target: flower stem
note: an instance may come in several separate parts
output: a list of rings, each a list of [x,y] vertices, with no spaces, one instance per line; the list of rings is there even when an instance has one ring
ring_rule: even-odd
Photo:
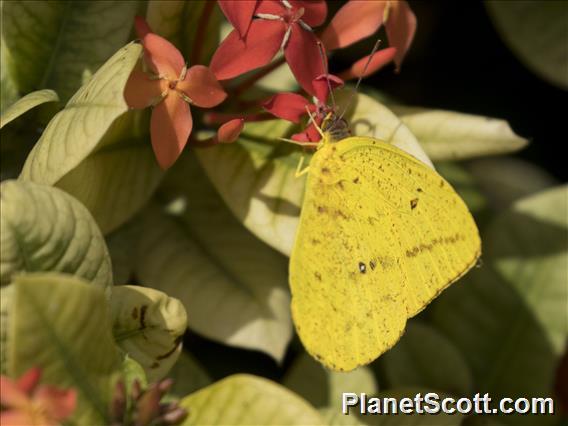
[[[201,58],[202,50],[204,44],[205,34],[215,3],[214,1],[205,1],[205,4],[203,8],[201,18],[200,18],[193,45],[192,52],[190,60],[191,65],[195,65],[199,63]]]
[[[204,114],[203,119],[204,123],[209,125],[214,124],[222,124],[230,120],[235,119],[242,119],[246,122],[251,122],[271,120],[276,119],[273,115],[264,112],[260,113],[252,114],[224,113],[212,111]]]

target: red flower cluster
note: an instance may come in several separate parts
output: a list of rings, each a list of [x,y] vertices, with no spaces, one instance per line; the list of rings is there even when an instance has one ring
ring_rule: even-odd
[[[41,370],[37,368],[32,368],[16,381],[4,376],[0,376],[0,395],[2,410],[0,414],[0,425],[39,425],[43,426],[58,425],[63,421],[69,418],[75,409],[77,402],[77,393],[74,389],[64,390],[48,385],[39,385]]]
[[[189,104],[211,109],[224,101],[227,95],[217,80],[228,80],[269,64],[280,50],[299,84],[307,94],[314,97],[314,104],[295,93],[278,94],[263,105],[269,113],[294,122],[309,111],[314,114],[318,125],[327,111],[326,103],[329,89],[341,85],[342,81],[369,75],[393,60],[398,69],[411,43],[416,27],[416,18],[405,1],[350,0],[338,11],[323,30],[315,32],[327,19],[327,3],[323,0],[218,0],[218,4],[234,29],[222,42],[213,56],[210,67],[195,65],[188,69],[180,52],[168,41],[152,32],[140,17],[136,22],[136,30],[144,45],[147,73],[139,70],[133,72],[125,91],[126,102],[133,108],[154,107],[151,123],[152,144],[159,164],[166,169],[177,159],[190,135],[193,124]],[[337,77],[328,75],[321,54],[346,47],[372,35],[384,24],[390,46],[357,61]],[[243,119],[233,119],[221,125],[211,143],[235,141],[243,128]],[[315,127],[311,126],[302,133],[294,136],[296,140],[313,141],[318,137]]]

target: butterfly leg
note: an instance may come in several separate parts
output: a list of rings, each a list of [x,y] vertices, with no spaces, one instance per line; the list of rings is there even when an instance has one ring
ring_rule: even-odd
[[[306,166],[302,171],[302,167],[305,159],[304,155],[302,155],[298,163],[295,173],[295,178],[298,178],[305,174],[309,171],[309,166]]]

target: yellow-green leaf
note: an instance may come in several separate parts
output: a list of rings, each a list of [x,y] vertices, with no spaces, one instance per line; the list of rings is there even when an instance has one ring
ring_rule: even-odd
[[[4,111],[2,113],[0,120],[0,128],[4,127],[7,124],[39,105],[49,102],[55,102],[60,99],[55,91],[48,89],[44,89],[38,91],[32,92],[21,98]]]
[[[452,395],[463,396],[469,396],[473,390],[473,379],[470,369],[461,353],[446,337],[430,326],[414,321],[408,324],[405,333],[396,346],[379,358],[379,362],[389,386],[393,388],[420,387],[440,390]]]
[[[85,207],[71,196],[56,188],[24,181],[5,181],[0,185],[1,197],[0,224],[1,233],[0,266],[1,285],[5,285],[14,279],[15,274],[27,272],[56,271],[76,275],[103,289],[109,294],[113,283],[110,259],[104,239],[92,217]]]
[[[262,378],[244,374],[231,376],[190,395],[182,400],[180,405],[190,411],[182,426],[197,425],[261,425],[266,426],[275,425],[324,425],[323,420],[316,410],[301,398],[283,387],[269,380]]]
[[[108,305],[103,291],[78,278],[62,274],[50,273],[20,275],[14,281],[8,328],[7,371],[11,377],[18,377],[29,369],[36,366],[42,368],[42,381],[64,388],[72,387],[78,391],[78,406],[72,418],[76,424],[105,424],[112,390],[116,379],[120,373],[120,357],[113,340]]]
[[[484,258],[482,266],[473,270],[460,284],[443,294],[432,309],[433,319],[438,328],[446,334],[460,350],[472,368],[477,388],[490,393],[493,398],[535,395],[546,397],[552,394],[556,365],[563,353],[568,335],[568,288],[566,284],[566,272],[568,268],[568,187],[561,186],[521,199],[494,219],[484,236]],[[503,416],[497,420],[510,424],[548,424],[555,421],[552,416]]]
[[[132,25],[137,6],[137,1],[111,1],[10,1],[2,2],[2,28],[3,50],[7,49],[7,57],[3,67],[14,81],[19,92],[23,94],[36,90],[46,88],[53,89],[66,101],[81,85],[85,83],[104,62],[127,41]]]
[[[304,398],[317,408],[325,408],[329,407],[336,411],[341,412],[342,404],[342,392],[376,394],[379,390],[373,373],[370,368],[364,366],[347,373],[329,371],[303,351],[298,357],[287,372],[283,380],[284,385]]]
[[[523,149],[528,144],[528,140],[515,134],[505,120],[456,112],[413,107],[397,106],[392,105],[392,110],[416,137],[428,155],[433,161],[456,160],[509,153]]]
[[[148,133],[148,111],[131,111],[127,113],[128,109],[123,93],[126,82],[141,53],[141,45],[132,43],[120,50],[101,67],[97,72],[70,100],[64,109],[53,118],[26,160],[20,178],[49,185],[55,185],[74,195],[90,210],[104,234],[116,228],[132,216],[148,199],[161,178],[162,173],[154,159]]]
[[[290,315],[290,297],[287,280],[287,259],[264,244],[248,231],[231,215],[195,160],[191,155],[183,155],[169,175],[160,192],[161,198],[172,200],[171,206],[177,209],[169,216],[155,209],[150,209],[141,216],[143,233],[138,246],[136,272],[142,284],[152,286],[182,301],[190,317],[189,327],[200,334],[225,344],[263,351],[277,360],[281,360],[292,335],[292,325]]]
[[[523,1],[486,1],[485,4],[497,30],[505,42],[517,57],[532,71],[545,80],[564,89],[568,89],[568,50],[566,46],[567,39],[568,5],[565,1],[552,1],[527,0]]]
[[[113,333],[116,341],[123,350],[143,367],[149,382],[154,382],[163,378],[175,363],[182,349],[182,337],[187,327],[187,316],[184,308],[180,301],[154,289],[135,286],[115,286],[111,300],[111,307],[113,318]]]

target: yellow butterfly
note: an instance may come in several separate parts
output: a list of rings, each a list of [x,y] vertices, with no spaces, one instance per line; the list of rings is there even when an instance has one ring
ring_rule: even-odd
[[[407,320],[417,314],[444,289],[461,277],[476,263],[481,251],[480,237],[475,223],[465,204],[449,184],[436,172],[412,156],[388,143],[369,137],[346,137],[329,121],[339,122],[328,117],[323,124],[322,140],[310,162],[300,221],[290,261],[290,283],[292,295],[292,313],[297,332],[307,351],[327,367],[337,371],[348,371],[371,362],[395,344],[403,333]]]

